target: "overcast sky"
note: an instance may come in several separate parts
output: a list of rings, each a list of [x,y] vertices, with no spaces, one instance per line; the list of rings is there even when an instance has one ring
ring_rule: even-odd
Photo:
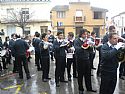
[[[124,12],[125,10],[125,6],[124,2],[125,2],[124,0],[79,0],[81,1],[90,2],[91,3],[91,7],[92,6],[103,8],[108,9],[109,13],[108,11],[107,16],[111,17],[116,15],[120,13],[120,12]],[[55,5],[61,5],[68,4],[69,1],[79,1],[77,0],[52,0],[54,6]]]

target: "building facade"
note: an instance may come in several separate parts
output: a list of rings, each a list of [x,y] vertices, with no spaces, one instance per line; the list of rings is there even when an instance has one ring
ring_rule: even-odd
[[[95,31],[97,35],[97,37],[102,37],[105,33],[106,29],[105,28],[105,24],[106,12],[109,10],[95,7],[91,7],[89,2],[82,2],[78,1],[80,2],[70,2],[69,5],[57,6],[53,7],[51,11],[51,13],[52,27],[53,31],[57,32],[58,31],[63,31],[66,36],[68,33],[69,32],[74,32],[76,36],[78,34],[80,29],[83,28],[84,28],[90,31],[90,32]]]
[[[49,0],[0,0],[0,30],[5,32],[5,36],[9,36],[13,33],[17,33],[21,35],[24,35],[31,34],[32,37],[34,35],[36,31],[40,33],[47,32],[48,29],[51,29],[50,11],[51,9],[51,1]],[[23,32],[19,25],[19,24],[23,24],[15,21],[16,20],[21,18],[21,17],[24,19],[20,20],[21,22],[24,21],[26,22],[26,24]],[[16,14],[20,14],[20,10],[22,14],[20,17],[20,15],[16,15]],[[15,20],[12,20],[11,18],[14,17],[13,19]],[[25,18],[25,19],[23,18],[24,16]]]
[[[125,12],[121,12],[123,13],[118,13],[120,14],[116,15],[113,17],[111,19],[112,24],[116,27],[116,29],[117,33],[121,36],[124,32],[125,34],[124,30],[125,26]]]

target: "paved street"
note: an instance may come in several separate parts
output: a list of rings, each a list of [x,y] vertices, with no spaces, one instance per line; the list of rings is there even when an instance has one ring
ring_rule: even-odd
[[[12,65],[9,65],[9,70],[4,70],[0,75],[1,75],[0,78],[0,94],[78,94],[78,90],[77,79],[72,79],[72,81],[67,83],[61,83],[61,86],[57,88],[55,85],[54,78],[54,72],[55,66],[54,68],[55,63],[53,62],[51,62],[50,76],[52,79],[48,82],[42,82],[42,71],[37,71],[34,63],[34,56],[32,56],[31,64],[30,62],[29,65],[30,71],[32,78],[32,79],[27,80],[25,77],[25,73],[24,75],[24,79],[22,80],[18,79],[18,75],[17,74],[13,74],[11,73],[12,69]],[[96,77],[96,70],[93,71],[94,76],[92,76],[92,79],[93,89],[97,89],[98,91],[98,92],[97,93],[96,93],[87,92],[85,88],[85,94],[98,94],[99,88],[100,78]],[[118,79],[116,90],[114,94],[125,94],[125,82],[124,80],[120,80]],[[97,57],[98,59],[98,55],[96,55],[96,57],[95,62],[94,62],[96,67],[97,67],[97,63],[96,62],[98,62]]]

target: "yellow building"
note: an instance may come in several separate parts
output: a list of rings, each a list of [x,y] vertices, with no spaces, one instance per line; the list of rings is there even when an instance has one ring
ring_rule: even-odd
[[[57,31],[63,31],[66,36],[68,32],[74,32],[76,36],[78,34],[80,29],[83,28],[84,28],[90,31],[90,32],[95,31],[97,35],[97,37],[102,37],[105,33],[106,29],[105,31],[105,22],[106,12],[109,10],[100,8],[90,6],[90,3],[88,2],[70,2],[69,5],[58,5],[52,8],[51,12],[51,16],[52,24],[53,32],[54,30],[56,34]]]

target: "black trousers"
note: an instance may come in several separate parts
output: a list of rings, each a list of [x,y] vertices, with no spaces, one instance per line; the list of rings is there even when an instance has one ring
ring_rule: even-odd
[[[46,79],[49,78],[49,73],[50,65],[50,61],[49,57],[42,57],[42,61],[43,67],[42,65],[43,71],[42,79]]]
[[[14,61],[13,59],[13,72],[17,72],[18,70],[18,61],[16,56]]]
[[[54,58],[54,56],[53,51],[50,51],[51,60],[55,59]]]
[[[125,76],[125,62],[124,62],[120,64],[119,71],[119,76]]]
[[[91,68],[94,68],[93,62],[95,57],[95,53],[94,52],[90,52],[90,57],[89,55],[91,66]]]
[[[101,75],[101,79],[100,92],[99,94],[113,94],[116,86],[117,78],[117,72],[113,73],[103,72],[102,70]]]
[[[7,63],[6,61],[6,57],[3,56],[2,58],[3,68],[4,69],[8,68],[6,67]]]
[[[21,56],[17,56],[18,65],[19,77],[23,78],[23,72],[22,68],[23,66],[27,77],[30,76],[30,72],[29,71],[27,59],[26,55],[19,55]]]
[[[77,65],[78,79],[78,84],[79,90],[83,91],[84,90],[83,85],[83,75],[85,79],[85,85],[87,89],[88,90],[92,90],[91,79],[91,73],[90,62],[88,59],[87,61],[83,60],[77,59]]]
[[[75,57],[71,58],[67,58],[67,68],[68,78],[71,78],[71,73],[70,75],[71,70],[71,66],[73,63],[73,77],[76,77],[77,75],[76,62],[76,61]]]
[[[66,64],[66,57],[56,57],[55,60],[56,60],[56,64],[55,75],[55,82],[58,83],[59,81],[63,81],[64,80],[64,76]]]
[[[39,52],[35,52],[35,64],[37,65],[37,69],[42,69],[42,64],[41,57]]]

